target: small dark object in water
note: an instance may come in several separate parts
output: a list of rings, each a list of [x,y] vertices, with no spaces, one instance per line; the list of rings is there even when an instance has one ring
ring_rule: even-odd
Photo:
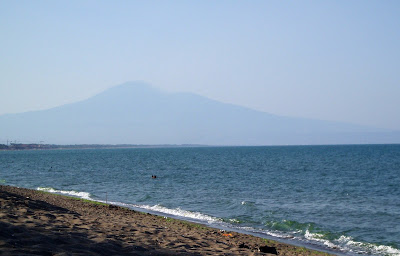
[[[152,175],[153,180],[154,179],[158,177],[156,175]]]
[[[259,251],[264,253],[268,253],[277,255],[278,254],[275,247],[264,246],[260,246],[262,247],[259,247]]]

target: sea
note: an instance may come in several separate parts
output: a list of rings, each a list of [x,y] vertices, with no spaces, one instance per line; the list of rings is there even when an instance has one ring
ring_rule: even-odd
[[[197,222],[224,230],[236,231],[341,255],[400,255],[400,145],[329,145],[325,146],[209,147],[173,147],[151,148],[0,151],[0,184],[29,188],[114,204],[145,212]]]

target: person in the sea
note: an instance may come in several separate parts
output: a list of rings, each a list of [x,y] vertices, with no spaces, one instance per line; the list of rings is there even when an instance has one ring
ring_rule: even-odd
[[[154,179],[157,178],[156,175],[152,175],[153,180]]]

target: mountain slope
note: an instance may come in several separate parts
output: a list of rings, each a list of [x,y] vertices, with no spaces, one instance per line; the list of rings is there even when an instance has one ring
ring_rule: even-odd
[[[382,130],[349,124],[278,116],[234,105],[223,103],[193,94],[187,93],[166,93],[139,82],[130,82],[114,87],[86,100],[46,110],[0,116],[0,139],[16,139],[20,141],[43,141],[47,143],[68,144],[96,143],[107,144],[199,144],[222,145],[262,145],[285,144],[326,144],[361,143],[400,143],[400,135]]]

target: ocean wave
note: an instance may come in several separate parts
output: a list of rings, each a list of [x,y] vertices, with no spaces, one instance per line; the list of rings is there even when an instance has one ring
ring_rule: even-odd
[[[354,241],[352,237],[350,236],[342,236],[334,242],[338,242],[341,246],[342,247],[348,250],[358,253],[370,253],[376,255],[398,256],[400,256],[400,250],[386,245],[377,245],[375,244],[362,242]]]
[[[136,205],[132,204],[133,207],[139,208],[147,210],[158,213],[171,215],[174,216],[186,218],[203,222],[206,222],[210,224],[218,222],[222,222],[222,219],[213,217],[199,212],[194,212],[177,208],[173,209],[169,208],[159,205],[149,206],[151,205]]]
[[[380,245],[364,242],[355,241],[353,237],[329,232],[324,232],[315,227],[315,223],[301,223],[294,221],[285,220],[281,221],[270,221],[265,223],[266,230],[255,231],[258,233],[263,233],[275,237],[299,240],[306,243],[320,245],[334,250],[338,250],[345,253],[347,252],[359,254],[395,256],[400,256],[400,250],[386,245]]]
[[[241,220],[233,218],[232,218],[228,219],[229,224],[230,223],[234,223],[237,224],[243,222]]]
[[[293,239],[295,234],[295,232],[284,232],[267,230],[263,229],[259,229],[257,230],[251,227],[241,227],[238,229],[242,229],[252,233],[259,234],[268,235],[266,236],[279,238],[286,239]]]
[[[130,204],[119,202],[112,202],[108,201],[109,204],[127,207],[133,209],[142,209],[156,214],[173,216],[212,225],[216,225],[228,228],[233,228],[237,230],[241,230],[255,234],[263,235],[291,240],[292,239],[311,244],[315,244],[322,245],[330,249],[359,254],[396,256],[400,256],[400,250],[386,245],[378,245],[369,243],[354,241],[351,236],[339,235],[333,235],[329,233],[315,232],[313,223],[301,223],[285,220],[281,222],[266,222],[266,229],[257,229],[250,227],[236,225],[242,222],[234,218],[228,219],[224,219],[211,216],[198,212],[189,211],[179,208],[168,208],[158,204],[153,206],[149,205]],[[106,202],[101,200],[94,200],[90,193],[71,190],[60,190],[49,187],[38,187],[37,190],[53,193],[73,196],[89,200],[101,202]]]
[[[37,190],[52,193],[68,195],[78,197],[84,199],[91,200],[95,201],[91,198],[91,194],[87,192],[81,192],[72,190],[68,191],[64,190],[58,190],[51,187],[38,187]]]
[[[241,205],[246,206],[253,206],[256,204],[254,202],[250,201],[243,201],[242,200]]]
[[[149,205],[129,204],[124,203],[120,202],[114,202],[108,201],[107,203],[114,205],[122,206],[130,208],[137,208],[142,209],[156,213],[167,214],[173,216],[181,217],[189,219],[196,220],[203,222],[206,222],[210,224],[223,221],[222,219],[213,217],[199,212],[194,212],[177,208],[173,209],[169,208],[159,205],[152,205],[154,206]],[[38,187],[37,190],[51,193],[68,195],[78,197],[84,199],[106,203],[106,201],[100,200],[95,200],[92,198],[90,193],[71,190],[60,190],[50,187]]]
[[[265,226],[269,229],[281,231],[286,231],[290,232],[294,231],[297,233],[303,233],[303,234],[308,230],[312,230],[316,227],[314,223],[303,223],[295,221],[290,220],[274,221],[270,220],[272,221],[269,221],[265,222]]]
[[[304,235],[304,236],[307,240],[320,242],[321,243],[328,247],[333,249],[337,249],[339,248],[338,245],[337,245],[330,241],[326,239],[324,239],[324,234],[317,233],[313,233],[308,230],[307,229]]]
[[[331,241],[327,239],[325,239],[325,235],[320,233],[313,233],[307,230],[304,236],[307,240],[311,241],[315,241],[321,243],[329,248],[334,249],[346,252],[352,252],[358,254],[378,255],[395,256],[400,256],[400,250],[386,245],[378,245],[370,243],[354,241],[352,237],[343,235],[338,238]]]

